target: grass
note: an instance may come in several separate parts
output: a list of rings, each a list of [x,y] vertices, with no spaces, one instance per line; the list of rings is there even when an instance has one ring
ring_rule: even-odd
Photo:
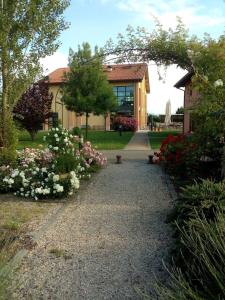
[[[46,146],[46,144],[43,140],[44,135],[46,135],[46,133],[47,132],[43,131],[38,132],[34,140],[35,141],[31,141],[31,138],[28,132],[24,130],[19,132],[19,141],[18,150],[20,150],[24,148],[41,148]]]
[[[134,133],[130,132],[123,132],[121,137],[118,132],[112,131],[89,131],[88,133],[88,137],[87,139],[96,147],[100,150],[106,150],[123,149],[127,144],[130,140]]]
[[[100,150],[106,150],[123,149],[129,141],[133,135],[133,133],[131,132],[123,132],[121,137],[118,132],[110,131],[89,131],[88,134],[88,140],[96,147]],[[46,144],[43,140],[43,136],[47,133],[43,131],[37,134],[34,141],[31,141],[30,135],[25,131],[20,131],[19,136],[19,141],[18,150],[20,150],[24,148],[42,148],[46,146]],[[83,134],[85,134],[84,131]]]
[[[156,150],[160,148],[162,142],[169,134],[176,135],[182,132],[178,131],[164,130],[166,131],[158,132],[149,132],[149,136],[150,144],[152,149]]]
[[[52,248],[54,249],[50,249],[49,253],[53,254],[55,257],[59,258],[60,257],[64,257],[65,255],[65,250],[56,248]]]
[[[51,207],[56,204],[52,203],[44,203],[32,202],[24,201],[17,199],[10,195],[0,195],[0,299],[6,299],[5,292],[6,294],[6,288],[8,283],[8,279],[1,272],[2,270],[9,261],[17,252],[25,246],[23,240],[23,238],[29,230],[29,226],[31,222],[36,223],[40,221],[42,215],[46,214]]]

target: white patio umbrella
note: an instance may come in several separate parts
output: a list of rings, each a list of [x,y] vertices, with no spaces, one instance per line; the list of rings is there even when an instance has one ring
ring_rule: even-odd
[[[171,123],[171,103],[169,99],[166,104],[165,117],[165,122],[164,120],[165,126],[169,126]]]

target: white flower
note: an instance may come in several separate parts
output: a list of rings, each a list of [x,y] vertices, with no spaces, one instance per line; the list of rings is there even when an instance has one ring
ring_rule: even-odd
[[[43,139],[43,141],[46,141],[46,136],[44,136]]]
[[[64,141],[66,144],[68,142],[68,138],[65,138]]]
[[[58,138],[56,138],[56,140],[58,143],[60,139]]]
[[[56,126],[55,131],[59,131],[59,130]]]
[[[57,147],[53,147],[53,150],[58,151],[59,148],[56,146]]]
[[[44,167],[41,169],[42,173],[46,173],[47,171],[46,167]]]
[[[12,179],[13,178],[19,175],[19,172],[16,168],[16,171],[15,169],[11,175]]]
[[[62,185],[58,184],[54,184],[54,189],[59,193],[64,191],[64,187]]]
[[[50,189],[48,188],[46,188],[42,190],[43,195],[50,194]]]
[[[216,80],[214,83],[214,87],[224,86],[223,85],[223,81],[220,79]]]
[[[35,193],[40,194],[42,194],[42,188],[40,187],[35,189]]]
[[[53,178],[53,182],[57,182],[59,179],[59,175],[54,175]]]
[[[10,185],[14,183],[14,179],[10,178],[8,181],[9,186]]]
[[[53,135],[55,136],[53,137],[58,138],[58,134],[57,133]]]
[[[25,175],[23,171],[21,171],[19,175],[23,178]]]

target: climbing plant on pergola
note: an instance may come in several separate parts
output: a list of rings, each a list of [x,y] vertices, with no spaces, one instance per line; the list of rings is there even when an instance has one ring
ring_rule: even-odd
[[[125,34],[119,34],[116,41],[109,40],[105,46],[105,55],[115,55],[117,62],[153,62],[158,66],[164,65],[166,67],[174,64],[192,74],[192,87],[197,91],[199,95],[197,103],[191,109],[193,115],[197,120],[196,135],[198,138],[198,143],[205,149],[211,142],[212,148],[216,145],[219,145],[220,149],[219,155],[224,156],[222,162],[225,168],[225,95],[225,91],[224,87],[225,83],[225,34],[215,39],[206,34],[201,39],[195,36],[191,36],[179,18],[176,28],[167,30],[163,29],[162,25],[157,22],[154,30],[149,32],[144,28],[140,27],[136,28],[129,26]]]

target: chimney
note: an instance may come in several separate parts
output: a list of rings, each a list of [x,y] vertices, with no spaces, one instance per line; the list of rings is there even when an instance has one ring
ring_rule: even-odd
[[[113,69],[111,65],[108,65],[107,67],[107,71],[111,72]]]

